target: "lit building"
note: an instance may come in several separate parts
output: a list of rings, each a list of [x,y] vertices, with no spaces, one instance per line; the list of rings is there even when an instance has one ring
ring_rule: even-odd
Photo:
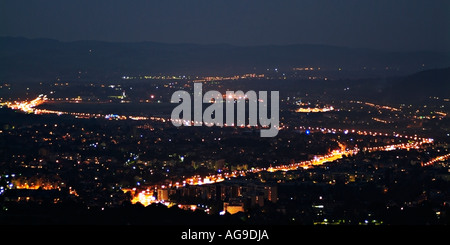
[[[227,213],[234,214],[240,212],[244,212],[244,204],[241,200],[237,199],[230,199],[230,201],[228,202],[224,202],[223,206],[224,208],[224,212],[229,212]]]
[[[271,202],[276,203],[278,200],[278,190],[277,186],[264,186],[264,197]]]
[[[169,190],[167,189],[158,189],[157,192],[157,199],[160,201],[165,201],[169,200]]]

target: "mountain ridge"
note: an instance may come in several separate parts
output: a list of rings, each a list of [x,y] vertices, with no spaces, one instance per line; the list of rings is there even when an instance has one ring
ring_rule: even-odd
[[[50,39],[31,39],[20,37],[0,37],[0,79],[14,79],[18,77],[46,79],[64,76],[70,79],[78,76],[79,72],[93,78],[115,78],[128,74],[193,74],[238,74],[244,72],[260,72],[269,69],[277,68],[288,71],[295,67],[320,67],[324,70],[337,70],[341,68],[348,71],[360,71],[365,67],[383,74],[385,68],[396,72],[400,75],[410,74],[425,68],[440,68],[450,66],[450,53],[430,51],[404,52],[393,52],[315,44],[270,45],[250,46],[237,46],[226,44],[204,44],[144,42],[112,42],[89,40],[66,42]]]

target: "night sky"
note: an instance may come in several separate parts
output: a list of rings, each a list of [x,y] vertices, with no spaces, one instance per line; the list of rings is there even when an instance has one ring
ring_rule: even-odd
[[[0,0],[0,36],[16,36],[32,38],[51,38],[64,41],[85,40],[120,41],[130,42],[141,41],[152,41],[170,43],[198,43],[205,44],[224,43],[236,45],[297,44],[323,44],[397,51],[423,50],[450,51],[450,1],[446,0],[270,0],[136,0],[129,1],[121,0],[81,0],[73,1],[51,0],[29,1],[8,1]]]

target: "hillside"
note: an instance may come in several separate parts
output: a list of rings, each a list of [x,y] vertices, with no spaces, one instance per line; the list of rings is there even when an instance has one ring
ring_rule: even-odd
[[[416,73],[412,75],[399,79],[395,82],[391,83],[385,90],[385,95],[387,99],[399,102],[417,102],[422,101],[430,97],[439,97],[450,98],[450,66],[449,68],[428,70]]]
[[[370,70],[382,73],[386,71],[386,66],[391,71],[396,71],[395,75],[406,75],[425,68],[421,66],[426,63],[426,67],[443,67],[450,66],[450,57],[449,53],[423,52],[402,53],[319,45],[256,46],[248,47],[222,44],[214,45],[179,44],[167,44],[151,42],[127,43],[117,43],[94,41],[61,42],[56,40],[46,39],[33,39],[6,37],[0,37],[0,79],[20,80],[47,79],[63,78],[70,79],[81,77],[88,79],[115,78],[129,74],[135,75],[142,74],[237,74],[242,72],[259,71],[264,71],[268,68],[276,68],[288,70],[294,67],[311,66],[320,67],[324,70],[336,70],[340,68],[347,71],[359,71],[366,67]]]

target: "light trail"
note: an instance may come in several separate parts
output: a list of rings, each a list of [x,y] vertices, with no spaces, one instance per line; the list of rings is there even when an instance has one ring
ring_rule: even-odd
[[[34,107],[38,106],[44,103],[47,99],[46,95],[41,94],[36,98],[30,101],[14,102],[7,102],[3,104],[12,109],[15,110],[20,110],[26,113],[32,113],[35,111]]]
[[[450,159],[450,153],[442,156],[439,156],[425,163],[422,163],[422,166],[428,166],[433,164],[439,161],[446,161],[444,160]]]
[[[311,107],[305,108],[300,108],[296,110],[295,111],[295,112],[302,113],[313,113],[326,112],[333,111],[334,109],[334,107],[332,106],[328,107],[320,108],[309,108]]]
[[[152,189],[155,191],[162,188],[177,188],[184,187],[187,185],[202,185],[218,183],[228,179],[245,176],[250,173],[256,173],[264,171],[272,172],[281,171],[291,171],[301,169],[299,168],[308,169],[341,159],[345,156],[351,156],[355,155],[361,150],[356,147],[352,149],[347,149],[344,144],[339,143],[340,150],[333,150],[330,154],[315,156],[313,159],[296,163],[276,166],[267,168],[254,168],[244,171],[236,171],[211,175],[204,177],[198,175],[191,177],[179,182],[171,183],[167,186],[163,185],[157,185],[137,193],[135,188],[134,191],[134,195],[131,203],[141,202],[144,206],[144,203],[148,204],[160,202],[154,195]],[[363,148],[362,151],[371,152],[384,151],[419,149],[421,145],[433,143],[433,139],[423,139],[418,142],[399,144],[395,144],[382,146]],[[428,165],[441,160],[450,158],[450,154],[439,157],[427,163]]]
[[[431,144],[434,140],[431,138],[427,138],[421,137],[417,135],[404,135],[396,132],[388,133],[379,132],[367,130],[347,129],[336,128],[316,127],[304,126],[300,126],[298,127],[294,127],[294,128],[302,130],[308,130],[312,133],[317,132],[332,134],[342,133],[345,134],[354,134],[366,136],[380,137],[381,136],[390,137],[401,138],[418,141],[424,141],[422,140],[429,141]]]
[[[136,203],[139,202],[145,206],[154,203],[162,202],[156,199],[154,192],[159,189],[170,188],[177,188],[184,187],[187,185],[195,186],[196,185],[202,185],[218,183],[228,179],[245,176],[250,173],[256,173],[264,171],[272,172],[279,171],[289,171],[296,170],[300,168],[306,169],[318,166],[328,162],[332,162],[342,158],[344,156],[353,155],[360,151],[356,148],[349,150],[344,145],[339,143],[340,149],[332,151],[332,152],[326,155],[316,156],[311,160],[285,165],[280,165],[275,167],[263,168],[253,168],[249,170],[234,171],[230,172],[211,175],[204,177],[198,175],[191,177],[179,182],[171,183],[168,185],[156,185],[136,193],[136,189],[124,189],[125,193],[130,191],[133,196],[132,203]]]
[[[382,109],[389,110],[394,112],[401,111],[400,109],[388,106],[379,105],[367,102],[364,103],[364,104],[378,109]]]
[[[17,109],[27,113],[43,114],[69,115],[79,119],[92,118],[102,118],[110,120],[148,120],[160,122],[176,122],[188,126],[196,125],[204,122],[200,122],[192,120],[186,120],[166,118],[152,116],[148,117],[142,116],[129,116],[110,114],[89,113],[77,112],[70,112],[33,108],[43,104],[47,101],[46,95],[39,95],[37,98],[29,102],[14,102],[16,103],[7,102],[3,104],[12,109]],[[389,133],[385,133],[372,131],[352,129],[326,128],[327,127],[314,127],[301,126],[293,128],[308,130],[312,133],[317,132],[334,134],[338,133],[349,134],[355,134],[367,136],[375,136],[373,137],[381,136],[401,138],[419,141],[425,140],[432,141],[434,140],[430,138],[423,138],[416,135],[412,136],[404,135],[395,132]],[[252,126],[246,125],[236,125],[232,124],[230,125],[224,124],[225,127],[239,127],[243,128],[247,127],[249,128]],[[286,129],[286,126],[282,126],[277,128],[280,130]],[[258,126],[253,128],[259,128]]]

